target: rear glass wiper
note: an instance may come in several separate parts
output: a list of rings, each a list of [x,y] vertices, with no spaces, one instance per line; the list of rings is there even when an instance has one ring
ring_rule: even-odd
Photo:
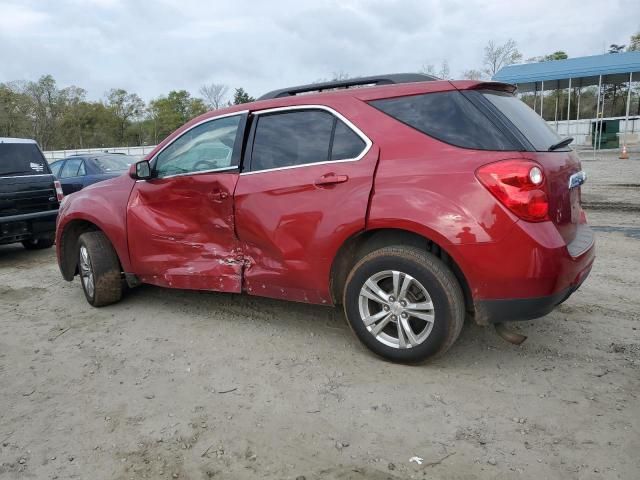
[[[566,137],[559,142],[550,146],[547,151],[553,151],[567,146],[574,141],[573,137]]]

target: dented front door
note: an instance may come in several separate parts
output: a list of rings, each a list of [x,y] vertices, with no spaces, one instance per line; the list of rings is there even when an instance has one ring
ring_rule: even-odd
[[[127,222],[131,261],[135,271],[143,282],[176,288],[239,292],[241,287],[241,272],[242,262],[236,259],[237,241],[234,232],[233,193],[238,177],[237,173],[216,173],[161,179],[137,183],[131,195]]]
[[[154,179],[136,182],[129,200],[127,222],[130,257],[134,272],[145,283],[176,288],[237,292],[241,291],[242,261],[234,226],[233,193],[239,177],[237,168],[243,128],[247,116],[235,115],[209,121],[188,130],[161,151],[152,161]]]

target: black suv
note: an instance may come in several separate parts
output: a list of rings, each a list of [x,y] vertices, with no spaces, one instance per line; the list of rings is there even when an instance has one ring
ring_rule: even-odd
[[[34,140],[0,137],[0,245],[20,242],[28,249],[39,249],[53,246],[59,203],[63,196],[60,184],[56,181],[42,152]]]

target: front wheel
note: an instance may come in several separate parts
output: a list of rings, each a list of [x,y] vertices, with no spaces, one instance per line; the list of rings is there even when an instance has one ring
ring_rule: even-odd
[[[431,359],[447,351],[458,337],[463,326],[465,313],[463,292],[454,274],[441,260],[430,253],[414,247],[390,246],[369,253],[354,266],[347,278],[343,302],[347,319],[356,336],[373,352],[391,361],[413,363]]]
[[[94,308],[114,303],[120,300],[122,296],[122,278],[119,260],[116,253],[107,237],[101,231],[93,231],[82,234],[78,241],[78,268],[84,293],[87,300]]]

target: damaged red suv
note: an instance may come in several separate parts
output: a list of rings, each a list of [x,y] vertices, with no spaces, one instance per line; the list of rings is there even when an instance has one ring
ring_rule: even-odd
[[[231,292],[326,305],[342,304],[352,330],[368,348],[387,359],[403,362],[421,361],[445,352],[456,341],[467,315],[481,325],[542,317],[570,296],[586,278],[594,262],[594,238],[581,207],[580,186],[586,179],[576,154],[529,108],[514,96],[514,86],[474,81],[437,81],[421,75],[398,74],[290,88],[271,92],[255,102],[214,111],[194,119],[164,140],[145,160],[133,165],[129,174],[100,183],[65,198],[58,217],[56,250],[62,276],[70,282],[78,274],[88,303],[97,307],[120,301],[124,286],[145,283],[171,288]]]

